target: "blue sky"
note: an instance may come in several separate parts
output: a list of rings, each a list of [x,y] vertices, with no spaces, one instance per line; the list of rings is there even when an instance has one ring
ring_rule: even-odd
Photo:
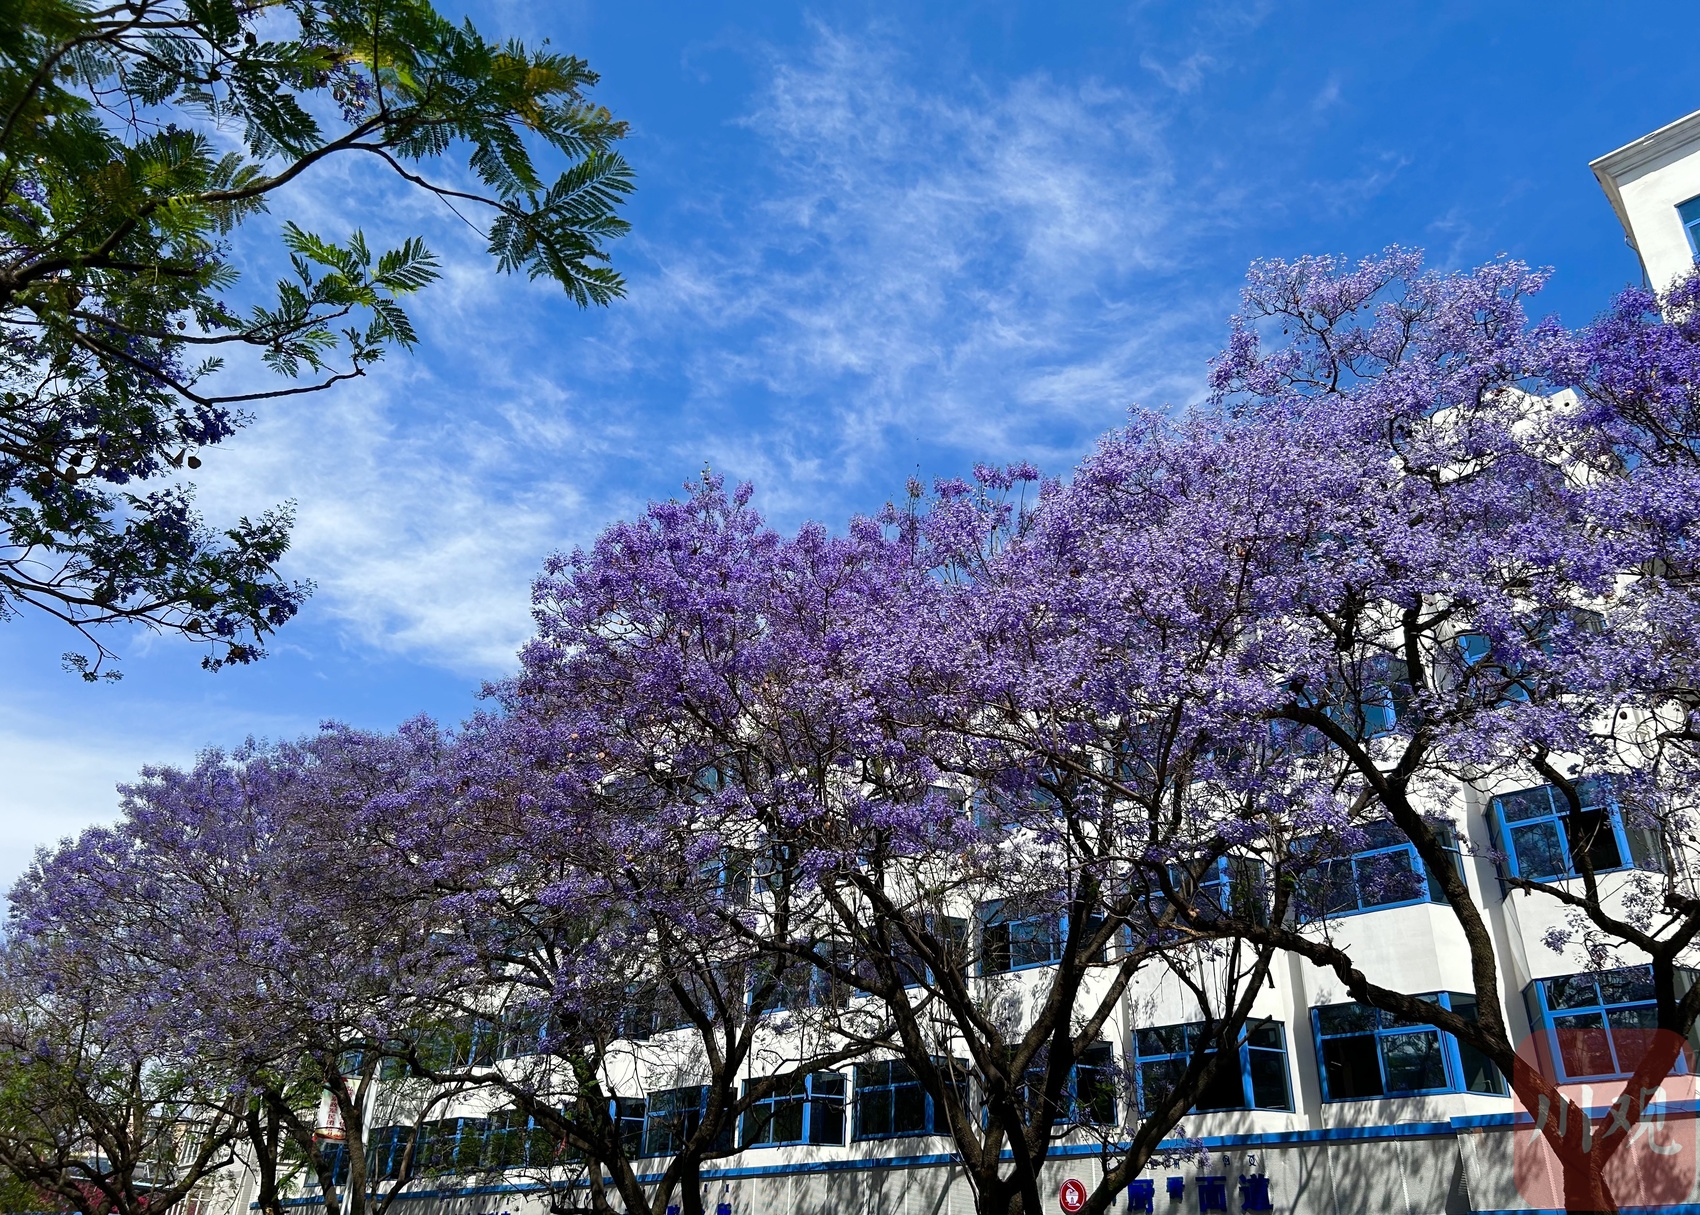
[[[497,276],[459,220],[356,170],[309,177],[277,212],[332,236],[361,225],[376,240],[422,233],[445,260],[446,277],[414,307],[423,346],[337,396],[281,406],[206,460],[199,499],[214,520],[294,498],[301,517],[288,571],[320,588],[262,665],[207,676],[186,649],[144,636],[115,636],[126,679],[88,687],[59,670],[69,638],[39,619],[0,624],[0,884],[22,870],[34,848],[115,813],[114,785],[148,762],[187,763],[201,747],[302,733],[328,717],[383,728],[422,711],[453,723],[472,709],[480,681],[506,672],[528,630],[527,583],[548,550],[573,547],[709,465],[757,484],[758,502],[783,526],[875,509],[911,475],[955,475],[977,460],[1025,459],[1061,474],[1134,403],[1180,407],[1197,398],[1248,262],[1260,256],[1372,252],[1392,242],[1427,248],[1432,264],[1461,269],[1503,253],[1557,270],[1539,309],[1581,323],[1639,272],[1586,162],[1700,106],[1690,4],[1022,3],[888,4],[540,3],[494,0],[467,9],[485,34],[550,40],[603,72],[598,97],[633,126],[624,151],[639,175],[632,234],[616,251],[631,294],[613,309],[582,314],[548,286]],[[260,241],[237,244],[249,276],[265,280],[275,264]]]

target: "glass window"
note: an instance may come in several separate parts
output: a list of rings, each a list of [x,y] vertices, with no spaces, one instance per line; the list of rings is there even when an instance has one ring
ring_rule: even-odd
[[[967,921],[961,917],[927,914],[919,918],[924,930],[933,936],[944,950],[947,958],[955,962],[954,968],[958,974],[965,973],[969,937]],[[906,938],[894,931],[892,935],[892,948],[897,969],[906,986],[936,982],[936,976],[917,954],[909,948]]]
[[[701,892],[718,899],[729,906],[748,906],[751,894],[753,861],[747,853],[729,849],[699,862],[696,872],[698,887]]]
[[[1303,912],[1309,917],[1334,916],[1429,901],[1443,904],[1445,899],[1435,875],[1430,872],[1407,837],[1391,822],[1379,820],[1362,824],[1366,847],[1351,856],[1328,860],[1301,873],[1299,896]],[[1463,872],[1459,846],[1452,828],[1438,827],[1436,831],[1460,876]]]
[[[492,1019],[481,1017],[466,1017],[432,1027],[422,1034],[418,1044],[419,1056],[426,1066],[438,1070],[454,1070],[459,1068],[488,1066],[493,1063],[504,1035],[503,1029]]]
[[[1330,691],[1331,704],[1323,711],[1359,739],[1375,738],[1390,733],[1401,719],[1409,715],[1412,696],[1407,664],[1403,660],[1377,652],[1366,657],[1357,672],[1358,686],[1353,690],[1343,678]]]
[[[1028,897],[1020,899],[992,900],[981,904],[979,910],[981,951],[980,966],[982,974],[994,974],[1057,962],[1062,957],[1069,929],[1069,919],[1053,899]],[[1101,925],[1102,919],[1093,916],[1088,922],[1089,930]],[[1101,950],[1096,960],[1103,960]]]
[[[824,1071],[801,1077],[753,1105],[742,1117],[741,1147],[791,1144],[843,1144],[845,1125],[846,1081],[842,1072]]]
[[[1631,1074],[1641,1061],[1658,1023],[1651,967],[1636,966],[1595,974],[1580,974],[1535,981],[1530,988],[1532,1018],[1547,1031],[1548,1057],[1557,1064],[1563,1080],[1621,1077]]]
[[[611,1101],[611,1114],[618,1132],[622,1151],[628,1159],[634,1159],[644,1155],[643,1145],[647,1116],[647,1102],[644,1098],[624,1097],[613,1097]]]
[[[1067,1125],[1113,1125],[1116,1121],[1116,1072],[1113,1049],[1108,1043],[1100,1043],[1088,1048],[1071,1069],[1063,1090],[1054,1122]],[[1021,1101],[1031,1112],[1036,1110],[1042,1098],[1046,1067],[1041,1063],[1028,1068],[1022,1087]]]
[[[842,1008],[850,994],[848,987],[830,972],[805,961],[788,957],[774,979],[768,980],[773,971],[758,971],[757,978],[751,989],[751,998],[761,997],[765,1002],[765,1012],[798,1011],[810,1008]],[[834,951],[830,942],[815,946],[821,953],[831,959]]]
[[[1584,608],[1544,609],[1518,622],[1523,634],[1515,646],[1507,645],[1504,658],[1495,655],[1493,641],[1486,633],[1470,631],[1456,635],[1454,642],[1466,669],[1488,663],[1483,669],[1491,671],[1505,682],[1497,690],[1501,703],[1528,701],[1533,690],[1539,689],[1549,693],[1562,690],[1548,672],[1530,666],[1526,658],[1515,656],[1518,649],[1531,659],[1535,652],[1549,656],[1573,652],[1590,636],[1598,636],[1603,630],[1604,620],[1598,613]]]
[[[729,1002],[746,988],[749,979],[738,964],[713,965],[707,974],[701,971],[684,971],[674,980],[693,1004],[712,1021],[717,1020],[722,1000]],[[694,1028],[695,1024],[678,993],[670,986],[656,989],[653,999],[654,1032],[660,1033],[678,1029]]]
[[[1457,1051],[1464,1092],[1504,1095],[1507,1091],[1506,1081],[1495,1065],[1480,1050],[1452,1036],[1446,1035]],[[1452,1009],[1465,1019],[1474,1022],[1477,1018],[1477,1001],[1474,996],[1457,993],[1445,993],[1444,997]]]
[[[1640,829],[1627,830],[1604,782],[1586,779],[1576,785],[1581,808],[1573,815],[1566,797],[1554,786],[1544,785],[1500,795],[1494,799],[1493,826],[1512,875],[1534,880],[1553,880],[1576,876],[1578,860],[1584,855],[1597,873],[1630,867],[1659,869],[1657,850],[1644,837],[1651,833]]]
[[[1195,1112],[1254,1109],[1291,1110],[1283,1026],[1277,1022],[1267,1022],[1242,1032],[1237,1069],[1229,1062],[1218,1069],[1192,1107]],[[1202,1022],[1137,1030],[1135,1036],[1136,1086],[1141,1112],[1147,1112],[1174,1090],[1186,1071],[1199,1037],[1206,1029]]]
[[[496,1045],[496,1058],[508,1059],[539,1054],[549,1021],[548,1009],[516,1009],[509,1012],[502,1019]]]
[[[948,1133],[947,1116],[936,1105],[908,1064],[900,1060],[885,1060],[857,1065],[855,1069],[855,1102],[854,1137],[859,1140],[934,1133]],[[956,1084],[958,1100],[966,1104],[966,1082],[964,1078]],[[952,1069],[957,1076],[966,1077],[965,1065],[958,1064]]]
[[[658,1029],[658,992],[653,986],[636,986],[627,989],[626,999],[614,1013],[614,1033],[616,1038],[631,1041],[647,1041]]]
[[[1055,962],[1061,957],[1064,936],[1062,915],[1055,907],[1037,906],[1026,900],[994,900],[981,905],[981,973],[994,974]]]
[[[561,1146],[550,1131],[516,1108],[495,1111],[489,1119],[485,1153],[485,1168],[498,1169],[551,1164],[559,1157]]]
[[[709,1090],[707,1086],[691,1086],[649,1094],[646,1112],[643,1145],[643,1156],[669,1156],[677,1154],[700,1128],[705,1113]],[[732,1137],[728,1122],[713,1146],[713,1150],[730,1150]]]
[[[423,1123],[419,1129],[414,1159],[416,1173],[437,1174],[463,1174],[477,1171],[482,1165],[488,1123],[486,1119],[450,1118]]]
[[[348,1173],[348,1155],[345,1142],[340,1141],[321,1141],[316,1144],[320,1158],[329,1168],[333,1177],[333,1184],[340,1186],[346,1184]]]
[[[1700,196],[1678,205],[1679,218],[1689,241],[1691,249],[1697,260],[1700,260]]]
[[[1234,916],[1264,923],[1268,912],[1268,893],[1262,863],[1252,858],[1225,856],[1210,862],[1194,885],[1193,865],[1170,865],[1169,871],[1170,880],[1176,891],[1183,895],[1191,885],[1193,906],[1205,915],[1210,915],[1216,907]],[[1160,893],[1152,902],[1152,915],[1161,914]]]
[[[1465,1091],[1504,1094],[1504,1081],[1484,1056],[1436,1028],[1360,1004],[1352,1003],[1314,1008],[1313,1017],[1326,1100],[1331,1101]],[[1474,1018],[1475,999],[1445,992],[1416,997]]]
[[[367,1170],[369,1179],[375,1181],[400,1179],[407,1151],[412,1142],[413,1127],[409,1125],[389,1125],[373,1128],[368,1136],[367,1159]]]

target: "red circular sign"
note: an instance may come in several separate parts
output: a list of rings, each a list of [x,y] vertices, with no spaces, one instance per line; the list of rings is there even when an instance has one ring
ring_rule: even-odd
[[[1086,1204],[1088,1195],[1085,1185],[1077,1179],[1070,1178],[1065,1181],[1059,1192],[1059,1202],[1063,1211],[1071,1215],[1081,1211]]]

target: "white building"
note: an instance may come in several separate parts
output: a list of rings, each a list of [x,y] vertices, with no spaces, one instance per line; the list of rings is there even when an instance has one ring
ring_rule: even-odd
[[[1663,292],[1676,277],[1692,269],[1700,252],[1700,110],[1598,158],[1590,165],[1621,222],[1629,245],[1637,251],[1648,284]]]
[[[1534,1210],[1517,1178],[1513,1100],[1494,1068],[1433,1028],[1398,1024],[1347,1001],[1335,976],[1294,958],[1281,964],[1253,1012],[1274,1022],[1241,1046],[1241,1064],[1184,1123],[1209,1154],[1207,1162],[1151,1167],[1117,1207],[1179,1215],[1266,1210],[1321,1215],[1457,1215]],[[705,1172],[707,1210],[733,1215],[923,1215],[968,1213],[974,1204],[946,1136],[934,1134],[929,1101],[889,1064],[849,1064],[810,1087],[802,1116],[778,1134],[792,1141],[751,1143]],[[1451,810],[1461,841],[1458,863],[1499,944],[1502,1001],[1516,1033],[1530,1036],[1565,1081],[1593,1085],[1605,1106],[1628,1073],[1610,1030],[1636,1024],[1652,1004],[1635,966],[1598,980],[1542,942],[1561,917],[1550,903],[1505,894],[1493,856],[1527,877],[1563,878],[1568,867],[1567,819],[1543,789],[1464,790]],[[1653,285],[1663,288],[1700,258],[1700,111],[1596,160],[1592,165]],[[1472,1000],[1468,953],[1459,926],[1437,895],[1390,901],[1367,881],[1354,886],[1331,929],[1373,981],[1459,1006]],[[1185,1044],[1185,1025],[1196,1017],[1180,984],[1154,979],[1128,996],[1105,1045],[1143,1078]],[[420,1183],[394,1205],[400,1215],[543,1215],[535,1184],[517,1176],[512,1185]],[[1045,930],[1012,933],[1005,925],[993,968],[1027,984],[1043,978]],[[1646,841],[1602,804],[1611,842],[1596,844],[1596,867],[1623,873],[1651,862]],[[1084,1132],[1061,1144],[1044,1191],[1054,1197],[1068,1178],[1096,1181],[1098,1148]],[[655,1137],[656,1110],[674,1111],[691,1090],[677,1089],[622,1098],[618,1115],[644,1143]],[[1585,1059],[1559,1046],[1551,1031],[1560,1024],[1599,1028],[1601,1048]],[[1359,859],[1406,863],[1420,875],[1423,864],[1408,844],[1391,840]],[[473,1102],[444,1120],[455,1140],[488,1125]],[[1700,1196],[1692,1191],[1668,1211],[1700,1213]],[[320,1200],[308,1193],[291,1201],[309,1215]],[[243,1184],[237,1209],[246,1210],[253,1187]],[[981,933],[1001,923],[982,916]]]

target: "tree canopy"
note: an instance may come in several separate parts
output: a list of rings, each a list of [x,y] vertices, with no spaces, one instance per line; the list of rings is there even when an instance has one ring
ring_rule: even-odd
[[[84,647],[65,660],[88,679],[113,674],[99,626],[130,621],[202,644],[208,669],[259,658],[265,637],[295,614],[311,589],[276,572],[291,532],[288,504],[218,527],[200,519],[184,475],[270,401],[317,392],[365,374],[389,349],[411,349],[419,339],[402,302],[438,277],[439,260],[418,236],[387,250],[371,247],[359,228],[339,235],[308,231],[287,217],[289,188],[313,189],[335,163],[369,162],[404,188],[427,192],[480,232],[498,269],[556,281],[579,306],[605,305],[624,292],[606,247],[629,227],[618,211],[634,180],[615,148],[626,127],[587,96],[598,77],[580,57],[486,38],[469,23],[451,24],[425,0],[131,0],[99,7],[78,0],[18,0],[0,13],[0,612],[45,611],[80,632]],[[291,270],[269,292],[237,281],[237,257],[254,239],[278,240]],[[278,236],[258,238],[257,217],[282,209]]]

